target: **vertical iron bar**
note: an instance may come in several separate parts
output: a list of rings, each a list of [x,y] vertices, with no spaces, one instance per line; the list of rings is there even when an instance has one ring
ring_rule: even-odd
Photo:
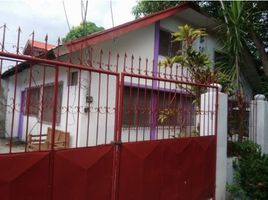
[[[54,151],[55,135],[56,126],[57,122],[57,108],[58,92],[58,86],[59,70],[59,66],[57,65],[53,66],[55,67],[54,82],[53,99],[52,103],[53,107],[52,120],[52,142],[51,140],[52,145],[51,150]],[[59,58],[59,47],[57,50],[57,61]],[[58,47],[60,43],[60,39],[58,39]]]
[[[174,118],[173,114],[174,110],[172,105],[173,103],[172,93],[171,82],[169,82],[169,90],[168,97],[169,105],[168,103],[169,108],[168,108],[172,114],[172,116],[169,117],[168,124],[168,133],[170,139],[171,136],[171,124],[173,120],[171,119]]]
[[[76,146],[75,148],[79,147],[78,146],[79,129],[80,111],[80,104],[81,88],[81,69],[79,69],[79,73],[78,82],[79,80],[78,87],[78,101],[77,105],[78,103],[77,108],[77,117],[76,132]]]
[[[98,84],[99,82],[98,87],[98,98],[97,113],[97,121],[96,136],[96,146],[98,143],[98,139],[99,127],[99,123],[100,107],[100,102],[101,94],[100,96],[101,88],[101,75],[103,74],[99,73],[98,73],[99,75]],[[101,49],[100,53],[99,62],[99,68],[102,68],[102,58],[103,52]]]
[[[139,102],[140,96],[140,76],[138,79],[137,97],[136,104],[136,122],[135,120],[136,128],[136,141],[138,141],[138,135],[140,123],[140,118],[139,120],[140,114],[140,106],[139,104],[140,100]],[[141,60],[140,56],[139,58],[138,71],[139,75],[140,74]]]
[[[90,120],[91,114],[90,116],[91,110],[91,106],[89,101],[88,106],[88,113],[87,128],[87,133],[86,146],[88,146],[89,135],[90,125]],[[91,82],[92,78],[91,75],[91,71],[88,71],[89,80],[89,84],[88,93],[89,99],[91,96]]]
[[[5,46],[5,41],[6,29],[7,27],[5,23],[3,27],[3,31],[2,44],[1,51],[4,52]]]
[[[13,136],[14,134],[13,135],[14,127],[14,122],[16,106],[17,90],[18,68],[18,62],[17,60],[15,66],[15,70],[14,85],[15,85],[14,89],[13,102],[12,113],[11,130],[10,138],[9,143],[9,153],[13,152],[12,151]],[[17,45],[16,50],[17,55],[19,51],[19,49],[20,35],[21,31],[19,26],[18,30]]]
[[[30,103],[31,99],[30,96],[32,84],[32,63],[30,63],[30,67],[29,71],[30,69],[29,76],[29,83],[27,92],[27,96],[26,100],[27,104],[27,112],[26,127],[26,134],[25,151],[27,150],[28,136],[29,132],[28,134],[29,119],[29,115]],[[32,42],[31,55],[33,55],[33,51],[34,37],[34,31],[32,34]]]
[[[114,141],[117,142],[121,141],[121,137],[119,136],[120,132],[120,131],[122,128],[120,125],[120,118],[122,117],[120,117],[122,113],[120,113],[121,111],[120,102],[121,104],[120,99],[122,94],[120,94],[120,82],[119,78],[120,79],[119,75],[116,75],[116,87],[115,96],[116,94],[115,99],[115,113],[114,130]]]
[[[126,63],[127,55],[126,52],[124,56],[123,67],[123,72],[126,72]]]
[[[3,29],[3,35],[2,40],[1,51],[3,52],[4,51],[5,39],[6,25],[7,24],[4,24]],[[1,57],[0,66],[0,92],[1,94],[2,86],[2,70],[3,64],[3,60]]]
[[[119,58],[120,57],[118,53],[117,52],[116,65],[116,72],[118,72]]]
[[[46,82],[45,84],[46,74],[46,67],[47,66],[43,65],[43,81],[42,94],[41,105],[40,109],[41,107],[40,123],[40,127],[39,142],[38,140],[39,146],[39,150],[40,152],[41,144],[41,137],[43,125],[43,120],[44,104],[44,90],[45,86]],[[47,52],[47,47],[48,35],[46,35],[45,40],[45,52]]]
[[[109,106],[108,108],[109,104],[109,76],[110,78],[109,74],[106,74],[107,79],[106,82],[106,112],[105,116],[106,114],[105,119],[105,145],[107,142],[107,128],[108,118]],[[108,57],[108,70],[110,70],[110,59],[111,53],[109,50]]]
[[[59,75],[59,65],[55,65],[54,82],[53,99],[52,103],[53,107],[52,116],[52,132],[50,156],[49,163],[49,183],[50,195],[50,199],[53,200],[54,178],[54,161],[55,153],[54,149],[55,141],[55,134],[57,119],[57,111],[58,93],[58,86],[59,79],[58,81]],[[57,61],[59,58],[59,47],[57,50]],[[58,47],[60,43],[60,39],[58,39]]]
[[[78,84],[78,95],[77,110],[77,118],[76,133],[76,149],[78,146],[78,142],[79,132],[79,128],[80,112],[80,100],[81,96],[80,98],[81,94],[81,69],[79,69],[79,75],[78,79],[79,83]],[[80,49],[80,63],[82,66],[83,60],[83,44],[81,44]]]
[[[147,82],[147,78],[145,78],[145,90],[144,105],[145,119],[147,120],[143,123],[145,123],[143,130],[143,142],[145,139],[145,128],[148,126],[150,126],[149,121],[150,117],[149,119],[150,115],[150,107],[148,110],[147,103],[147,86],[148,88]],[[145,63],[145,74],[147,77],[148,73],[148,58],[146,58]]]
[[[211,89],[213,92],[210,92],[209,90],[208,97],[208,108],[207,113],[208,111],[207,116],[208,116],[207,121],[207,129],[208,131],[207,135],[213,134],[208,132],[210,132],[209,130],[211,129],[209,129],[210,127],[210,116],[212,117],[213,115],[210,106],[211,102],[210,98],[213,98],[214,92],[214,90],[214,88],[210,87],[209,88],[210,91]],[[212,107],[213,109],[213,104]]]
[[[218,110],[219,106],[218,103],[219,99],[218,101],[219,88],[217,86],[216,89],[216,96],[215,111],[215,134],[217,138],[218,130]]]
[[[90,115],[91,111],[91,104],[90,106],[91,101],[90,100],[86,103],[88,103],[88,107],[87,122],[87,127],[86,134],[87,132],[86,142],[86,146],[88,146],[89,134],[90,121],[91,113]],[[88,85],[88,96],[90,99],[91,95],[91,71],[88,71],[88,80],[89,78]],[[92,66],[93,62],[93,55],[92,57],[93,52],[93,48],[91,48],[93,47],[89,48],[88,52],[89,58],[88,63],[89,61],[89,66]]]
[[[120,95],[118,110],[119,108],[119,114],[118,119],[119,117],[118,136],[118,141],[121,141],[122,139],[122,127],[123,113],[123,109],[124,93],[124,77],[125,79],[124,73],[121,73],[121,81],[119,86],[120,88],[119,96]],[[118,80],[119,82],[119,77]]]
[[[67,84],[67,95],[66,110],[66,119],[65,128],[65,132],[67,132],[68,128],[69,114],[70,110],[69,112],[70,109],[69,104],[70,99],[69,101],[70,97],[70,83],[71,69],[72,68],[68,67],[68,75],[67,79],[68,83]],[[72,63],[72,56],[73,52],[72,50],[72,46],[71,44],[68,60],[69,58],[69,63]],[[66,138],[65,143],[66,144],[67,137],[64,138]]]
[[[132,124],[130,123],[133,123],[133,119],[135,119],[135,116],[133,112],[134,108],[134,107],[133,103],[134,104],[136,99],[135,98],[134,102],[131,100],[133,100],[132,97],[132,77],[130,77],[131,80],[129,90],[129,105],[131,106],[125,106],[128,107],[124,109],[128,110],[127,114],[128,112],[128,140],[127,140],[129,143],[130,139],[130,132],[131,126]]]

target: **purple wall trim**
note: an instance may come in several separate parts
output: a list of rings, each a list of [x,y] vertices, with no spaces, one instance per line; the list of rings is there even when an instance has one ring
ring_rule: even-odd
[[[156,134],[157,116],[157,109],[156,104],[157,98],[155,93],[153,91],[151,99],[151,106],[150,125],[150,139],[152,140],[156,139]],[[153,61],[154,59],[153,66],[153,76],[155,77],[157,76],[158,66],[159,45],[160,31],[160,21],[156,21],[158,22],[155,22],[154,47],[154,54]],[[157,89],[157,81],[153,80],[152,83],[152,89]]]
[[[21,104],[20,108],[19,119],[18,128],[18,132],[17,134],[19,139],[22,139],[23,123],[23,115],[24,109],[23,111],[24,103],[25,95],[25,91],[22,91],[21,93],[21,97],[20,106]]]
[[[154,55],[153,60],[154,58],[153,69],[153,76],[155,77],[157,76],[158,68],[158,61],[159,51],[159,47],[160,31],[160,21],[157,21],[155,24],[155,30],[154,45]],[[156,87],[156,82],[155,85]]]

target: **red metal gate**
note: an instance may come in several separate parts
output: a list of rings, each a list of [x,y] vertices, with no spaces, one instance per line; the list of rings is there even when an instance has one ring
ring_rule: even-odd
[[[1,199],[48,199],[121,199],[147,199],[205,199],[214,198],[215,188],[216,140],[217,121],[209,122],[202,120],[204,115],[217,115],[217,97],[212,96],[211,110],[203,110],[196,103],[201,99],[191,89],[196,88],[205,93],[208,88],[214,88],[208,83],[197,83],[190,78],[187,68],[176,66],[172,69],[160,69],[151,73],[148,59],[135,62],[133,55],[128,61],[126,53],[121,59],[119,55],[112,56],[111,52],[97,51],[82,45],[79,51],[59,45],[53,48],[46,41],[42,43],[35,41],[34,34],[23,54],[19,50],[19,39],[15,53],[5,51],[5,35],[4,33],[0,54],[1,67],[0,92],[1,102],[0,109],[3,109],[4,116],[5,134],[0,140],[0,189]],[[201,122],[207,125],[209,132],[201,130]]]

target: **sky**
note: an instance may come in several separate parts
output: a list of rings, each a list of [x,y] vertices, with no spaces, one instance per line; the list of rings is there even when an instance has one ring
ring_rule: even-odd
[[[31,38],[31,33],[35,31],[35,40],[44,41],[45,35],[48,34],[48,42],[52,44],[57,44],[58,37],[64,37],[69,31],[65,15],[64,13],[63,0],[0,0],[0,11],[1,15],[0,20],[0,43],[2,40],[3,24],[6,24],[8,28],[6,34],[6,39],[5,46],[10,51],[15,50],[15,46],[17,39],[17,32],[19,25],[22,31],[21,36],[20,47],[23,48],[27,40]],[[106,29],[112,27],[112,23],[110,7],[110,0],[88,0],[88,5],[87,20],[95,23],[99,26],[103,27]],[[136,4],[136,0],[112,0],[112,6],[114,22],[114,26],[133,20],[134,16],[131,13],[132,7]],[[81,0],[64,0],[66,10],[70,26],[75,26],[79,25],[82,19],[81,14]],[[86,0],[84,0],[85,4]]]

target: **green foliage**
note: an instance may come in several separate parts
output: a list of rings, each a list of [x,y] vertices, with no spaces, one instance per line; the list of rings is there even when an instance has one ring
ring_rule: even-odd
[[[198,51],[193,48],[193,42],[198,38],[202,36],[206,36],[205,30],[200,28],[198,29],[194,29],[186,24],[186,25],[178,27],[178,31],[172,34],[174,41],[179,41],[183,43],[183,47],[182,50],[172,57],[166,57],[160,64],[161,66],[170,67],[175,63],[178,63],[185,67],[188,67],[192,78],[197,82],[203,84],[209,82],[207,81],[214,82],[218,82],[224,86],[226,92],[230,92],[232,86],[231,81],[228,75],[227,75],[222,72],[220,73],[211,71],[211,62],[207,54],[203,52]],[[199,89],[192,87],[197,97],[201,94],[200,87],[198,87]]]
[[[204,29],[194,29],[188,25],[187,24],[183,26],[178,26],[178,31],[172,34],[174,41],[179,41],[183,43],[183,46],[181,51],[177,53],[178,54],[173,57],[168,57],[160,63],[160,65],[168,67],[167,66],[171,67],[174,63],[179,63],[183,66],[188,67],[191,69],[189,70],[194,70],[194,68],[203,68],[203,67],[207,68],[211,63],[208,57],[205,53],[197,51],[193,48],[193,43],[198,37],[205,36],[206,34]]]
[[[183,48],[187,48],[188,46],[192,46],[193,42],[198,38],[202,36],[206,36],[207,35],[205,31],[205,29],[201,28],[197,28],[195,29],[190,26],[186,24],[184,26],[180,26],[178,27],[178,31],[172,34],[173,38],[174,36],[174,41],[183,41],[186,46]]]
[[[180,1],[146,1],[140,0],[142,1],[138,1],[138,4],[132,8],[132,14],[136,17],[134,18],[138,18],[152,13],[163,10],[170,7],[177,5]]]
[[[98,27],[95,23],[91,22],[87,21],[89,22],[82,23],[81,22],[79,26],[73,27],[72,28],[64,38],[62,38],[63,43],[64,42],[67,42],[72,40],[78,38],[100,31],[104,30],[104,28],[102,27]]]
[[[230,76],[225,73],[219,71],[219,72],[216,73],[216,78],[218,81],[218,82],[222,87],[222,92],[227,93],[225,94],[231,95],[233,94],[234,88],[233,82]]]
[[[237,153],[237,160],[233,163],[234,171],[235,169],[234,178],[234,183],[227,186],[227,190],[232,194],[233,198],[243,199],[256,199],[261,200],[268,199],[268,155],[262,154],[260,146],[249,141],[244,141],[244,142],[236,144]]]
[[[178,52],[176,56],[170,57],[166,57],[164,60],[160,62],[160,66],[167,67],[172,67],[174,63],[178,63],[182,66],[188,68],[190,73],[191,78],[197,83],[205,84],[209,82],[218,82],[223,85],[226,91],[230,92],[232,83],[230,79],[227,75],[223,73],[213,72],[211,69],[211,62],[207,54],[203,52],[198,51],[193,48],[193,42],[198,38],[206,35],[205,29],[195,29],[186,24],[186,25],[178,27],[178,31],[172,34],[174,41],[178,41],[182,42],[182,50]],[[199,108],[201,93],[205,92],[206,88],[192,85],[194,86],[188,87],[187,88],[191,93],[191,94],[195,95],[195,100],[193,103]],[[162,110],[159,115],[159,120],[162,122],[168,118],[169,116],[173,114],[174,110]],[[181,84],[179,87],[183,87]]]
[[[236,80],[236,89],[240,89],[241,85],[240,78],[240,70],[241,66],[243,49],[246,42],[246,34],[245,29],[246,23],[245,25],[244,3],[241,1],[233,1],[228,4],[226,4],[223,10],[223,14],[225,18],[225,23],[220,28],[220,32],[223,32],[222,38],[222,42],[223,46],[221,49],[221,53],[225,55],[225,59],[221,61],[221,68],[229,72],[229,75],[233,75],[233,80]]]
[[[159,114],[159,119],[160,123],[162,123],[170,117],[175,115],[176,113],[174,109],[164,109],[160,111]]]
[[[268,77],[267,76],[263,76],[265,77],[262,77],[261,88],[260,93],[265,95],[267,99],[268,97]]]

